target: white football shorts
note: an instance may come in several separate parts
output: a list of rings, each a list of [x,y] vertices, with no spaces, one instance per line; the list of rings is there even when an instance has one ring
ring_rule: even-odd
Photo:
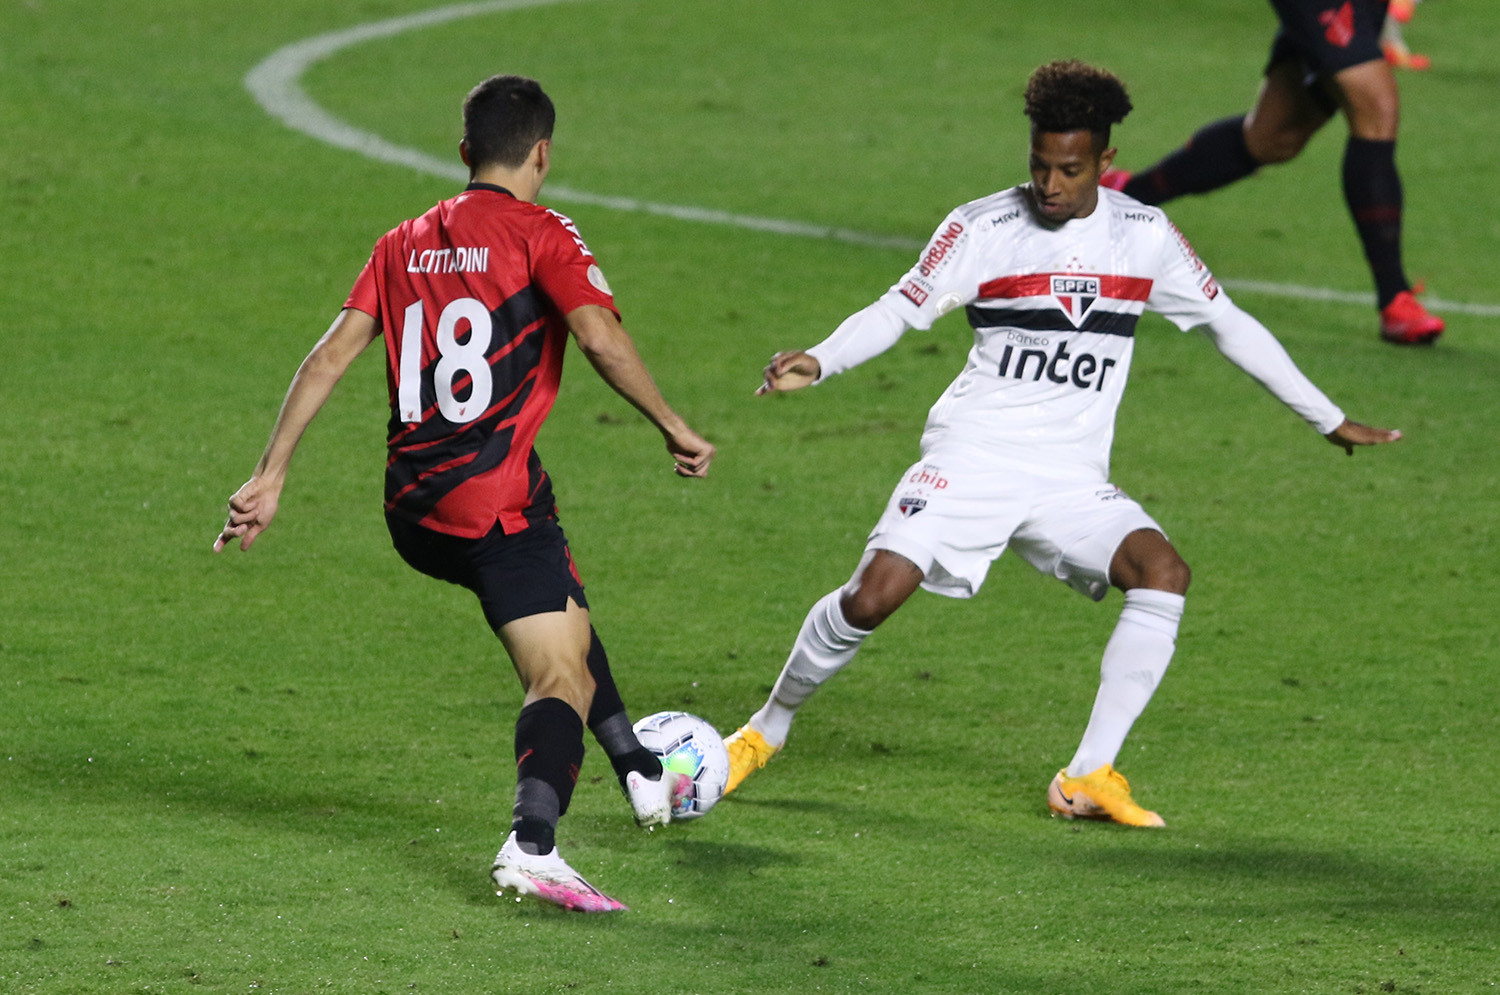
[[[923,460],[907,470],[866,543],[867,552],[884,548],[909,560],[924,571],[923,589],[950,597],[969,598],[978,592],[992,563],[1009,547],[1039,571],[1053,576],[1096,601],[1102,600],[1110,587],[1109,570],[1115,552],[1129,533],[1141,529],[1163,531],[1139,504],[1111,483],[1053,479],[1014,468],[976,470],[955,464]]]

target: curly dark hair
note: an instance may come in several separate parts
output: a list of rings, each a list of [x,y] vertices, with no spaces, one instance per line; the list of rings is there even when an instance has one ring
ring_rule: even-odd
[[[1025,92],[1025,114],[1030,118],[1033,130],[1058,133],[1087,130],[1102,138],[1106,145],[1111,126],[1122,121],[1133,107],[1122,82],[1113,74],[1076,60],[1058,60],[1039,67],[1030,77]]]

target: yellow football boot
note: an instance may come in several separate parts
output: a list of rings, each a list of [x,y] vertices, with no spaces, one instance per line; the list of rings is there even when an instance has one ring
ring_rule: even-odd
[[[1048,789],[1048,804],[1052,811],[1067,818],[1084,818],[1111,821],[1130,826],[1164,828],[1165,820],[1155,812],[1144,809],[1133,800],[1129,784],[1125,777],[1111,766],[1107,764],[1086,775],[1071,778],[1064,768],[1055,776]]]
[[[730,774],[723,794],[731,793],[753,771],[764,767],[769,759],[780,749],[769,744],[762,735],[746,725],[740,728],[724,740],[730,760]]]

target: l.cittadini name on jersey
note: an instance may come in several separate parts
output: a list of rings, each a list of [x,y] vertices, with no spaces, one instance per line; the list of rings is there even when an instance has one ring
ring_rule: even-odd
[[[488,269],[489,247],[458,246],[452,248],[411,251],[406,271],[410,273],[437,273],[482,272]]]

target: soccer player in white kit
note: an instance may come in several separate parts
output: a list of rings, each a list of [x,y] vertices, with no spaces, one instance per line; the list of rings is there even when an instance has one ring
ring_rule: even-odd
[[[1030,182],[963,205],[944,219],[915,266],[882,297],[844,321],[826,340],[807,350],[778,353],[766,368],[760,393],[796,390],[825,380],[887,350],[910,328],[928,329],[937,317],[964,306],[975,337],[964,368],[931,409],[921,440],[921,456],[896,486],[851,579],[813,605],[766,704],[726,740],[731,758],[730,791],[784,745],[795,712],[917,588],[964,599],[977,593],[991,564],[1006,548],[1097,601],[1113,586],[1124,591],[1124,608],[1102,657],[1100,688],[1078,751],[1048,786],[1049,806],[1060,815],[1160,827],[1165,820],[1137,804],[1114,762],[1128,732],[1146,706],[1171,659],[1191,572],[1154,519],[1108,480],[1114,420],[1129,372],[1137,319],[1149,307],[1183,329],[1202,328],[1222,354],[1344,450],[1397,440],[1401,433],[1354,423],[1306,378],[1266,327],[1233,304],[1163,212],[1098,184],[1115,155],[1108,133],[1132,109],[1124,87],[1112,74],[1071,60],[1040,67],[1029,80],[1024,103],[1031,123]]]

